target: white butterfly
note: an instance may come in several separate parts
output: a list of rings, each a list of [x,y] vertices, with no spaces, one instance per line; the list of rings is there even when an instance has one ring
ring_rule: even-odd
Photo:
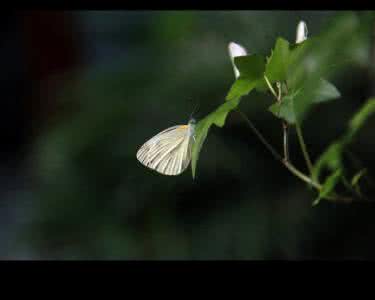
[[[179,175],[188,167],[191,160],[193,140],[195,142],[195,120],[191,118],[187,125],[179,125],[171,127],[159,133],[141,146],[136,155],[138,160],[147,167],[165,175]]]

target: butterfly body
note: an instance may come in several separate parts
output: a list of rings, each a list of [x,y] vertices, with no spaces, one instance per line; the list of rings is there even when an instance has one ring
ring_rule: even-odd
[[[159,133],[142,145],[137,152],[137,158],[143,165],[164,175],[178,175],[185,171],[191,160],[192,145],[195,138],[195,120],[191,119],[187,125],[179,125],[171,127]]]

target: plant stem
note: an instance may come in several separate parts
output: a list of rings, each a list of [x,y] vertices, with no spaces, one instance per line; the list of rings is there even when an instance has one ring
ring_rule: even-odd
[[[289,150],[288,127],[289,127],[287,122],[284,120],[282,120],[283,138],[283,144],[284,156],[284,160],[288,162],[289,160]],[[277,82],[278,93],[277,98],[278,103],[280,103],[281,105],[282,99],[281,86],[280,82]]]
[[[293,173],[296,176],[302,180],[316,188],[317,190],[321,190],[322,186],[318,183],[312,180],[311,178],[304,174],[293,166],[290,162],[286,161],[283,161],[283,163],[287,169]]]
[[[236,110],[246,122],[247,124],[256,135],[272,154],[275,158],[276,160],[281,161],[282,161],[282,157],[281,156],[267,141],[263,136],[257,129],[250,120],[243,112],[238,109]]]
[[[288,124],[286,121],[282,120],[283,138],[283,145],[284,159],[285,161],[289,161],[289,149],[288,144],[289,146],[288,135]],[[272,94],[273,94],[279,104],[282,100],[281,89],[281,85],[278,81],[277,83],[278,91],[277,95],[276,92],[269,81],[267,77],[264,75],[265,80]]]
[[[237,111],[246,122],[250,128],[256,135],[277,160],[281,162],[291,173],[301,180],[307,183],[319,191],[322,189],[322,185],[312,179],[312,178],[298,170],[293,164],[286,160],[282,158],[280,154],[271,146],[263,136],[256,128],[246,115],[237,108],[236,113]],[[332,201],[339,201],[348,203],[353,201],[353,199],[349,197],[345,197],[340,195],[335,194],[333,195],[329,195],[325,196],[326,199]]]
[[[264,77],[264,78],[270,90],[275,97],[277,100],[278,98],[278,97],[274,89],[266,76],[265,74]]]
[[[297,121],[295,125],[296,126],[296,130],[300,146],[305,160],[309,171],[310,175],[312,174],[313,167],[308,153],[307,150],[302,133],[302,131],[300,126]]]
[[[317,190],[321,190],[321,185],[312,180],[311,178],[304,174],[296,168],[288,161],[282,158],[280,154],[271,146],[263,136],[256,128],[253,124],[244,113],[243,113],[238,109],[236,110],[246,122],[250,128],[267,148],[277,160],[281,162],[285,167],[297,177],[316,188]]]
[[[298,138],[299,143],[305,160],[310,175],[312,175],[313,166],[311,160],[307,151],[306,144],[305,144],[301,128],[298,122],[296,122],[295,127],[296,125],[296,130]],[[286,81],[285,84],[286,91],[288,94],[288,86]]]

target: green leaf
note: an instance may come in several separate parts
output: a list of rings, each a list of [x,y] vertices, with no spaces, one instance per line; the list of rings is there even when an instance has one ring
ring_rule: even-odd
[[[358,183],[361,177],[366,174],[367,170],[368,169],[363,169],[361,170],[353,176],[352,181],[351,179],[351,184],[352,186],[356,186]]]
[[[268,60],[266,65],[265,74],[270,82],[272,83],[276,81],[282,81],[286,79],[290,52],[289,49],[289,42],[284,39],[279,37],[276,41],[276,43],[271,55]]]
[[[334,75],[350,64],[358,63],[357,54],[367,42],[368,38],[359,33],[367,28],[367,24],[363,25],[360,23],[357,15],[353,13],[344,13],[332,19],[332,22],[325,27],[320,34],[312,38],[308,38],[301,46],[290,47],[290,53],[288,65],[287,83],[290,90],[301,89],[302,91],[298,97],[294,100],[294,106],[297,120],[301,124],[314,102],[320,98],[316,97],[316,93],[322,87],[321,78],[326,78]],[[334,89],[329,89],[332,93]],[[359,34],[362,38],[358,39]]]
[[[295,124],[297,120],[296,121],[296,116],[294,106],[294,102],[296,97],[300,92],[300,90],[296,90],[298,91],[289,94],[283,97],[281,103],[276,102],[268,108],[275,116],[284,120],[290,124]]]
[[[233,84],[230,89],[226,97],[226,100],[229,101],[240,98],[243,96],[247,95],[251,90],[255,88],[258,83],[258,81],[250,80],[246,78],[239,77]]]
[[[312,177],[315,181],[319,181],[319,177],[321,173],[324,169],[328,169],[331,171],[335,171],[335,170],[343,168],[343,152],[344,146],[340,141],[336,141],[330,145],[320,156],[315,164],[314,164],[312,172]]]
[[[314,96],[313,102],[316,103],[326,102],[327,101],[336,99],[340,97],[341,95],[340,93],[334,85],[328,81],[322,78],[320,78],[318,86]]]
[[[281,103],[277,102],[271,105],[268,109],[277,117],[282,119],[286,121],[290,124],[294,124],[296,121],[293,104],[293,95],[288,95],[283,98]]]
[[[320,77],[318,73],[309,76],[304,82],[299,90],[299,92],[294,98],[294,111],[297,119],[301,124],[309,109],[313,104],[318,103],[324,102],[338,98],[340,95],[339,91],[337,90],[335,86],[326,80]]]
[[[297,67],[305,57],[306,55],[309,51],[312,46],[316,43],[317,37],[309,37],[309,38],[300,43],[296,44],[291,44],[289,50],[290,52],[288,60],[288,65],[291,66],[295,66]],[[293,69],[292,67],[291,70]]]
[[[195,143],[193,144],[192,155],[192,164],[191,162],[192,170],[192,175],[195,179],[197,164],[202,147],[205,140],[207,138],[208,132],[212,124],[214,124],[219,127],[223,127],[225,123],[226,118],[229,112],[236,108],[240,102],[240,98],[236,98],[231,101],[228,101],[219,106],[216,110],[211,113],[197,123],[195,133]]]
[[[301,86],[301,84],[307,76],[309,69],[307,60],[312,47],[316,45],[315,44],[317,39],[316,37],[312,37],[299,44],[291,45],[290,49],[290,53],[288,61],[288,70],[287,79],[288,87],[293,90]]]
[[[323,199],[328,196],[332,192],[339,181],[340,178],[342,174],[342,169],[338,169],[327,178],[322,186],[322,189],[320,190],[318,198],[314,201],[312,205],[314,206],[318,204],[319,203],[321,199]]]
[[[331,144],[321,155],[316,162],[313,168],[312,176],[314,180],[318,180],[322,170],[327,169],[333,171],[339,168],[343,168],[343,154],[344,150],[352,141],[354,137],[363,126],[368,119],[375,111],[375,98],[371,98],[365,103],[353,117],[350,121],[347,131],[338,139]]]
[[[375,98],[370,98],[352,118],[349,123],[349,129],[347,135],[347,140],[351,140],[354,136],[363,126],[366,121],[375,111]]]
[[[240,77],[247,78],[250,80],[256,80],[261,77],[263,77],[264,72],[265,68],[265,59],[262,55],[252,54],[254,55],[241,56],[235,57],[234,62],[240,73]]]
[[[297,120],[301,125],[307,113],[313,104],[317,94],[320,85],[321,79],[318,74],[313,74],[305,79],[303,83],[300,88],[300,92],[295,96],[294,101],[294,110]]]
[[[246,56],[235,57],[234,62],[240,73],[240,77],[235,81],[227,95],[226,98],[227,101],[239,98],[246,95],[259,84],[263,78],[264,71],[265,67],[265,61],[263,56],[257,55],[250,55]]]

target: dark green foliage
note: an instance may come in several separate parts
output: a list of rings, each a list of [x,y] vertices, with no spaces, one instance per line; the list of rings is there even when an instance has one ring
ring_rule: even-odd
[[[346,169],[343,154],[348,144],[365,142],[357,134],[372,114],[375,104],[366,104],[352,120],[343,137],[331,142],[360,102],[370,97],[364,88],[364,82],[354,76],[350,85],[339,76],[343,71],[364,73],[363,68],[369,64],[368,49],[371,23],[368,16],[350,13],[242,12],[151,12],[131,17],[132,13],[120,14],[115,19],[109,12],[106,21],[96,17],[97,26],[92,31],[119,48],[125,57],[107,57],[104,67],[95,66],[74,76],[78,80],[61,94],[61,103],[69,103],[72,112],[51,126],[39,139],[34,148],[36,181],[33,197],[33,219],[24,227],[36,255],[47,258],[86,259],[281,259],[374,257],[375,245],[370,243],[375,228],[372,224],[374,208],[353,206],[349,208],[322,201],[315,209],[311,209],[312,193],[281,165],[276,163],[233,111],[241,108],[259,127],[277,149],[281,149],[280,117],[292,125],[298,121],[310,130],[306,138],[316,159],[313,175],[323,187],[318,197],[319,201],[334,194]],[[192,164],[193,182],[189,172],[177,177],[166,177],[153,173],[138,163],[135,154],[139,146],[148,138],[169,126],[186,123],[192,108],[191,100],[200,102]],[[251,55],[234,59],[241,75],[235,82],[226,47],[229,40],[244,42]],[[294,44],[295,25],[301,17],[306,17],[311,37],[299,45]],[[265,73],[276,91],[276,81],[283,82],[283,95],[281,105],[275,101],[263,77]],[[367,173],[358,168],[347,178],[355,186],[362,185],[372,169],[370,165]],[[313,107],[319,107],[322,116],[316,124],[310,125],[308,117]],[[118,33],[106,26],[112,22],[124,23]],[[291,156],[299,150],[291,134]],[[296,165],[304,167],[297,154]],[[327,145],[327,150],[319,157],[320,150]],[[341,95],[342,99],[330,102]],[[266,27],[260,31],[260,23]]]

